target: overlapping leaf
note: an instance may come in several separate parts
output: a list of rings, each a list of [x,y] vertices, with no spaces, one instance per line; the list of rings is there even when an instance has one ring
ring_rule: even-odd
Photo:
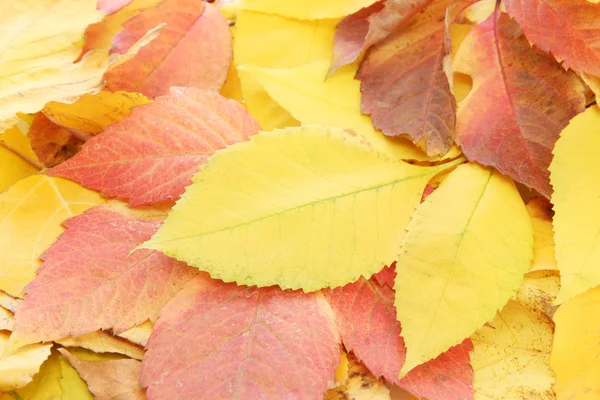
[[[371,50],[363,62],[357,76],[361,80],[362,100],[362,111],[372,116],[374,126],[390,136],[405,135],[430,155],[443,155],[450,149],[455,121],[455,111],[456,105],[444,68],[444,59],[450,51],[446,41],[447,32],[445,17],[450,0],[436,0],[405,27],[395,32]]]
[[[181,194],[195,172],[216,151],[238,141],[244,140],[259,130],[259,126],[241,105],[212,92],[189,88],[173,88],[170,95],[157,98],[154,103],[134,108],[131,115],[118,123],[111,125],[104,133],[89,140],[80,153],[71,159],[49,171],[51,175],[62,176],[79,181],[85,186],[101,191],[104,195],[128,199],[131,205],[146,204],[176,198]]]
[[[54,340],[70,335],[75,336],[101,329],[111,329],[117,332],[124,331],[150,318],[155,319],[161,307],[169,301],[194,274],[194,270],[186,265],[154,251],[138,250],[129,254],[134,248],[152,235],[161,224],[160,218],[142,219],[138,215],[110,206],[93,208],[84,214],[66,221],[64,225],[68,228],[60,237],[56,243],[40,257],[45,261],[39,268],[37,277],[27,288],[27,295],[15,314],[15,328],[10,340],[13,348],[29,343]]]
[[[20,180],[36,173],[41,166],[38,161],[25,134],[21,132],[20,128],[16,126],[7,130],[0,134],[0,193],[6,190],[12,185]]]
[[[549,52],[566,67],[574,70],[600,76],[600,7],[595,1],[581,0],[508,0],[504,2],[508,12],[519,24],[523,29],[529,41],[542,50]]]
[[[168,94],[170,86],[187,86],[218,91],[224,83],[232,54],[231,36],[227,22],[213,5],[193,0],[163,0],[155,7],[146,9],[125,23],[124,28],[116,37],[111,51],[120,53],[129,48],[149,30],[163,23],[167,23],[158,38],[138,52],[137,56],[108,72],[105,76],[107,88],[112,91],[122,90],[133,92],[140,92],[149,97],[153,97]]]
[[[50,355],[52,344],[36,344],[20,348],[10,354],[6,354],[5,350],[9,339],[10,334],[6,332],[0,332],[0,392],[6,392],[24,387],[32,380],[34,376],[39,370],[42,364]]]
[[[285,2],[281,2],[277,0],[246,0],[241,3],[241,7],[244,9],[279,15],[285,17],[303,20],[328,19],[342,17],[355,12],[374,3],[376,0],[332,0],[325,2],[318,0],[293,0]]]
[[[600,223],[600,186],[593,182],[593,177],[600,172],[600,167],[596,161],[600,153],[600,109],[591,106],[583,113],[574,118],[562,132],[554,150],[554,158],[550,167],[552,184],[554,191],[552,198],[555,213],[554,220],[554,237],[556,245],[556,258],[561,275],[561,289],[557,302],[562,302],[599,285],[600,285],[600,269],[596,268],[600,260],[600,238],[598,234]]]
[[[157,250],[195,266],[226,282],[263,286],[277,285],[281,287],[309,291],[338,286],[357,280],[361,276],[369,276],[394,260],[407,223],[427,181],[447,166],[421,167],[393,159],[373,148],[362,138],[342,130],[317,127],[305,127],[261,133],[244,142],[218,152],[196,176],[161,228],[143,247]]]
[[[379,273],[369,280],[361,279],[357,282],[343,287],[327,291],[327,297],[336,315],[343,342],[346,348],[353,351],[375,376],[382,376],[387,380],[402,387],[417,396],[433,400],[453,398],[472,398],[473,394],[471,385],[473,373],[470,366],[469,351],[473,348],[468,340],[431,361],[414,369],[401,379],[398,378],[406,353],[400,326],[396,319],[396,312],[393,305],[394,299],[394,290],[386,283],[380,284],[377,280]]]
[[[510,179],[476,164],[458,166],[427,199],[419,206],[407,228],[407,234],[401,246],[396,268],[397,275],[395,282],[397,316],[402,325],[402,333],[407,349],[406,361],[401,372],[405,373],[461,342],[493,317],[516,292],[530,267],[533,254],[533,236],[530,218],[514,184]]]
[[[294,397],[300,399],[316,399],[324,395],[339,358],[339,339],[331,309],[320,294],[304,294],[300,292],[283,292],[276,288],[250,288],[223,283],[201,275],[189,283],[161,312],[153,333],[147,345],[147,352],[143,361],[142,382],[148,389],[148,397],[177,399],[192,398],[232,398],[249,399]],[[180,352],[173,352],[173,343],[177,343]]]
[[[0,264],[2,268],[0,275],[0,289],[14,296],[22,296],[22,290],[34,277],[39,264],[38,258],[62,232],[61,223],[68,218],[81,213],[95,205],[104,203],[103,199],[96,193],[88,190],[73,182],[59,178],[54,178],[43,175],[34,175],[19,181],[8,190],[0,195],[0,232],[9,232],[0,236]]]
[[[29,130],[29,137],[32,149],[35,153],[42,165],[49,168],[61,163],[75,155],[81,148],[84,142],[83,138],[74,134],[74,133],[67,129],[54,123],[41,113],[35,115]]]
[[[384,381],[373,376],[371,372],[359,361],[358,361],[354,355],[350,353],[347,357],[348,365],[346,378],[342,385],[328,391],[322,400],[344,400],[348,399],[361,400],[390,400],[390,392]]]
[[[548,197],[551,192],[548,169],[552,156],[551,151],[561,131],[572,117],[585,109],[584,88],[575,74],[564,70],[552,59],[529,45],[518,25],[497,9],[487,20],[474,28],[463,42],[456,55],[454,66],[455,71],[470,75],[473,79],[473,91],[460,103],[457,118],[457,141],[468,158],[485,165],[490,165]]]

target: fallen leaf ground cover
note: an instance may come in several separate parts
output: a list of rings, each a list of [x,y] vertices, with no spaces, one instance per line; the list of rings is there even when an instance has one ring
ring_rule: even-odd
[[[287,0],[24,0],[0,3],[0,399],[292,399],[341,400],[600,399],[600,114],[595,96],[600,92],[600,3],[583,0]]]

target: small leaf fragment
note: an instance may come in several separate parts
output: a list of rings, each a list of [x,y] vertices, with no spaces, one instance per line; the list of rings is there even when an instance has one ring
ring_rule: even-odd
[[[52,344],[34,344],[22,347],[17,349],[10,354],[6,354],[5,350],[9,339],[10,333],[2,331],[0,335],[0,392],[13,390],[25,387],[39,371],[42,364],[50,355]]]

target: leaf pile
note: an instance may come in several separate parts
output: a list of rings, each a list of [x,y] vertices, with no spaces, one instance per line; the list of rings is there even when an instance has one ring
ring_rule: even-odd
[[[600,392],[600,271],[600,184],[600,114],[595,97],[600,91],[600,3],[583,0],[247,0],[207,2],[194,0],[24,0],[0,3],[0,265],[0,400],[17,399],[410,399],[596,399]]]

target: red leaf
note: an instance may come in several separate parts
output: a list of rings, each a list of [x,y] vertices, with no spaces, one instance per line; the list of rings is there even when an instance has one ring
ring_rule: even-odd
[[[456,140],[467,157],[482,164],[494,166],[503,173],[547,196],[551,193],[548,168],[552,158],[551,152],[560,133],[570,119],[585,108],[584,87],[574,73],[565,71],[550,57],[540,51],[530,47],[518,25],[506,15],[497,10],[485,21],[471,30],[462,43],[456,55],[454,66],[455,70],[470,75],[473,79],[473,89],[461,103],[458,111]]]
[[[375,376],[382,376],[389,381],[400,386],[414,395],[432,400],[461,399],[473,399],[472,383],[473,373],[470,363],[469,351],[473,348],[469,338],[461,344],[450,349],[436,358],[410,371],[403,379],[399,380],[398,376],[405,359],[406,349],[402,338],[400,325],[397,321],[394,304],[394,291],[390,285],[380,285],[375,279],[367,280],[362,278],[357,282],[326,292],[326,296],[336,315],[343,342],[347,350],[353,351]]]
[[[307,294],[271,288],[244,287],[228,284],[200,275],[186,286],[161,312],[147,345],[147,352],[143,360],[142,383],[148,387],[148,399],[223,399],[227,398],[250,399],[321,399],[339,361],[339,340],[331,310],[320,294]]]
[[[389,287],[394,288],[394,280],[396,275],[395,268],[396,263],[395,262],[388,266],[384,267],[381,271],[374,275],[373,276],[377,282],[381,285],[387,284]]]
[[[149,319],[155,319],[161,307],[169,301],[195,274],[197,270],[156,251],[143,249],[130,252],[153,235],[163,222],[157,219],[141,219],[123,207],[111,206],[99,206],[90,209],[84,214],[68,219],[64,224],[67,229],[41,257],[43,261],[38,270],[38,276],[26,287],[26,295],[15,315],[15,329],[10,339],[14,346],[43,341],[51,341],[70,335],[76,336],[101,329],[111,329],[118,333],[126,330]]]
[[[112,91],[122,90],[133,92],[140,92],[149,97],[154,97],[168,93],[171,86],[186,86],[218,91],[225,81],[232,56],[231,36],[228,23],[216,7],[198,0],[164,0],[155,7],[146,9],[126,22],[123,30],[117,35],[111,52],[124,53],[149,30],[162,23],[167,23],[158,37],[141,49],[133,59],[109,71],[105,76],[107,88]]]
[[[108,15],[112,14],[118,11],[129,4],[133,0],[98,0],[97,6],[96,8],[101,11]]]
[[[451,0],[436,0],[405,27],[396,31],[386,39],[372,48],[363,62],[357,76],[361,81],[362,100],[361,107],[363,112],[372,115],[373,125],[389,136],[407,135],[411,140],[430,155],[443,155],[450,149],[455,122],[455,110],[456,106],[443,65],[444,58],[450,50],[448,45],[445,18],[447,6]]]
[[[347,64],[354,62],[360,55],[364,51],[385,38],[391,33],[405,24],[417,13],[434,0],[408,0],[404,1],[390,0],[376,2],[368,7],[346,17],[338,25],[334,40],[333,58],[330,73]]]
[[[544,51],[552,53],[556,59],[562,62],[565,67],[595,75],[600,77],[600,5],[588,0],[505,0],[504,3],[508,12],[521,26],[528,40]]]
[[[237,142],[245,140],[261,128],[241,105],[232,100],[228,100],[216,93],[190,88],[173,88],[170,95],[157,98],[155,102],[134,108],[131,115],[106,128],[105,132],[89,140],[77,155],[49,171],[49,175],[66,177],[109,196],[129,199],[131,206],[176,199],[191,182],[191,178],[215,151]]]

